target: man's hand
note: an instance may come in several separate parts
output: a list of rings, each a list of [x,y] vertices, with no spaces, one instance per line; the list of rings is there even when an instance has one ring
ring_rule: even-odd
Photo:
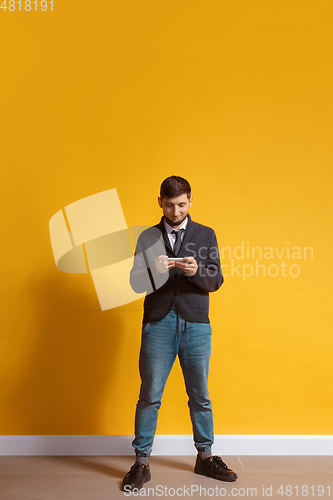
[[[158,273],[163,274],[173,267],[175,267],[175,261],[167,261],[168,257],[167,255],[161,255],[155,259],[155,267]]]
[[[184,270],[187,275],[193,276],[197,273],[198,265],[194,257],[184,257],[184,262],[178,262],[180,261],[175,262],[176,267],[180,268],[180,269]]]

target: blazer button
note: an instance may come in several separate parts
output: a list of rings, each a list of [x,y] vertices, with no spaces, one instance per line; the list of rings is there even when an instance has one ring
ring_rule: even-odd
[[[175,297],[178,293],[178,291],[176,289],[174,292]]]

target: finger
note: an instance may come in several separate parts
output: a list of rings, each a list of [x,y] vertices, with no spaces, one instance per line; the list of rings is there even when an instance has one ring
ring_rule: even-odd
[[[176,263],[177,267],[183,270],[189,269],[189,266],[185,264],[181,263],[177,263],[177,265]]]

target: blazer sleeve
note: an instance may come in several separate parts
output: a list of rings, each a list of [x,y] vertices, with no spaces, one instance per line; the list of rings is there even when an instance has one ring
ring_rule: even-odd
[[[144,232],[139,236],[136,248],[133,262],[133,266],[130,272],[130,284],[133,290],[137,293],[147,292],[149,294],[155,291],[163,285],[167,281],[169,273],[159,274],[155,267],[155,259],[160,255],[165,255],[166,252],[161,233],[158,229],[153,227]]]
[[[133,290],[137,293],[141,293],[147,291],[150,293],[153,291],[152,278],[149,272],[150,270],[146,260],[145,253],[145,247],[143,243],[143,239],[140,234],[137,244],[136,248],[133,262],[133,266],[130,272],[130,284]]]
[[[209,243],[207,252],[207,256],[205,264],[198,263],[198,269],[195,275],[191,277],[187,277],[190,281],[201,289],[207,292],[213,292],[219,289],[223,283],[224,279],[221,268],[219,252],[217,240],[215,233],[211,228],[211,234],[209,239]]]

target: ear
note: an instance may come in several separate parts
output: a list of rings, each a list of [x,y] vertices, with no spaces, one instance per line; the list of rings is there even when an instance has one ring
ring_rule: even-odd
[[[161,209],[162,207],[162,201],[160,197],[158,197],[158,203],[160,207]]]
[[[193,199],[192,195],[189,200],[189,207],[191,207]]]

